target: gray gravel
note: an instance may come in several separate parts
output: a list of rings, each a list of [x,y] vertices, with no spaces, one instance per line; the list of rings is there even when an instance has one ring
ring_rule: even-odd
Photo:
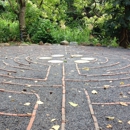
[[[0,47],[0,89],[4,89],[8,91],[27,92],[35,92],[40,96],[40,100],[45,104],[39,105],[33,125],[31,130],[50,130],[52,126],[57,125],[61,126],[62,121],[62,92],[63,64],[55,63],[57,64],[48,63],[48,60],[40,60],[39,57],[51,57],[51,55],[58,54],[64,55],[64,57],[53,57],[52,60],[62,60],[65,66],[65,71],[66,103],[65,101],[66,107],[65,109],[66,113],[66,121],[65,130],[95,130],[94,122],[89,108],[88,101],[85,94],[84,89],[87,90],[90,97],[91,103],[103,103],[126,102],[130,102],[130,81],[130,50],[126,49],[116,48],[99,47],[81,46],[62,46],[58,45],[44,46],[35,45],[37,46],[20,46]],[[111,130],[130,130],[130,124],[127,122],[130,121],[130,104],[127,106],[123,106],[119,104],[110,105],[100,104],[95,104],[91,106],[93,106],[94,114],[97,119],[99,127],[103,130],[107,130],[111,128],[107,128],[108,124],[112,126]],[[0,112],[17,114],[21,114],[32,113],[37,99],[34,94],[30,95],[28,94],[26,95],[22,93],[18,94],[19,93],[1,92],[0,90]],[[0,114],[0,130],[25,130],[29,123],[31,117],[4,116]],[[95,58],[97,60],[82,64],[78,64],[78,66],[81,76],[76,68],[75,60],[80,60],[81,57],[73,57],[70,55],[82,55],[82,57],[91,57]],[[39,81],[36,79],[42,79],[46,78],[47,72],[49,66],[51,66],[48,77],[46,81]],[[114,120],[107,120],[106,117],[107,116],[115,117]],[[68,103],[71,102],[78,104],[75,108]],[[106,85],[110,85],[110,88],[104,89],[103,86]],[[28,107],[23,104],[27,102],[31,102]],[[93,89],[99,93],[95,94],[92,94]],[[123,123],[118,123],[120,119]],[[55,121],[51,122],[52,119],[56,119]],[[89,68],[89,70],[85,70],[84,68]],[[126,87],[120,86],[122,85],[127,85]],[[32,78],[32,80],[26,79],[27,78]],[[109,74],[105,76],[101,74]],[[124,74],[120,74],[124,72]]]

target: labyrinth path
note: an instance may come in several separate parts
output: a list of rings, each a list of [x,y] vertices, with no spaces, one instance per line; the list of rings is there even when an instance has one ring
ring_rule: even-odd
[[[0,130],[110,130],[108,129],[117,130],[130,130],[130,50],[120,49],[97,47],[71,46],[61,46],[57,45],[47,46],[43,46],[31,45],[33,46],[6,47],[0,48]]]

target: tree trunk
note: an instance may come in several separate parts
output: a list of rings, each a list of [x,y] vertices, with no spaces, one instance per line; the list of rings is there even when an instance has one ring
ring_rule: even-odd
[[[123,28],[121,31],[120,36],[120,44],[119,45],[125,48],[127,48],[128,47],[130,43],[129,40],[128,29],[127,28]]]
[[[19,13],[19,23],[20,35],[20,39],[23,41],[25,41],[27,37],[26,28],[25,18],[26,8],[26,0],[24,0],[24,3],[23,0],[19,0],[19,6],[20,4]]]
[[[130,45],[129,32],[129,25],[128,27],[130,20],[126,19],[129,17],[127,15],[130,10],[130,5],[127,6],[125,6],[125,8],[124,12],[127,17],[124,17],[125,25],[126,23],[127,27],[122,27],[122,29],[120,35],[120,41],[119,45],[125,48],[126,48]]]

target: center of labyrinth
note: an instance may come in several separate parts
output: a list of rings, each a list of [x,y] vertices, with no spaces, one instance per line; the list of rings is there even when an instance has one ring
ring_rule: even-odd
[[[106,130],[110,129],[117,130],[130,130],[130,57],[129,59],[130,52],[123,49],[113,49],[92,47],[74,46],[53,46],[44,46],[10,47],[1,48],[0,53],[0,92],[0,130],[53,130]]]

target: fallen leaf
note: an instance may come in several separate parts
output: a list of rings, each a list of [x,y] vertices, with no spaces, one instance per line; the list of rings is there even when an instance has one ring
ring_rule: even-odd
[[[120,82],[120,85],[124,85],[124,82]]]
[[[124,106],[128,106],[128,104],[124,102],[120,102],[120,105]]]
[[[58,125],[56,125],[52,127],[52,129],[57,130],[59,130],[60,126]]]
[[[94,91],[93,89],[92,94],[97,94],[98,93],[95,89]]]
[[[15,100],[16,99],[11,99],[11,102],[14,102]]]
[[[79,105],[72,102],[69,102],[70,105],[74,107],[77,107]]]
[[[114,120],[115,118],[116,117],[107,116],[106,119],[110,120]]]
[[[47,117],[51,115],[50,114],[46,114]]]
[[[84,84],[88,86],[89,84],[90,83],[86,83]]]
[[[32,113],[27,113],[27,115],[32,115]]]
[[[21,70],[21,72],[24,72],[24,70]]]
[[[51,122],[56,121],[56,119],[52,119]]]
[[[87,67],[85,67],[81,69],[88,71],[91,70]]]
[[[112,128],[112,125],[109,124],[105,127],[108,128]]]
[[[11,75],[11,73],[7,73],[7,75]]]
[[[28,106],[31,104],[28,102],[23,105]]]
[[[123,93],[121,91],[120,95],[123,96]]]
[[[104,85],[103,88],[106,89],[110,87],[110,85]]]
[[[43,105],[43,102],[39,100],[38,102],[37,100],[37,104],[41,105],[42,103]]]
[[[128,124],[130,124],[130,120],[129,119]]]
[[[127,96],[125,95],[123,95],[123,98],[127,98]]]
[[[12,81],[8,81],[8,83],[12,83]]]
[[[25,86],[30,87],[32,86],[28,84]]]
[[[120,123],[124,123],[122,121],[118,119],[119,124]]]

